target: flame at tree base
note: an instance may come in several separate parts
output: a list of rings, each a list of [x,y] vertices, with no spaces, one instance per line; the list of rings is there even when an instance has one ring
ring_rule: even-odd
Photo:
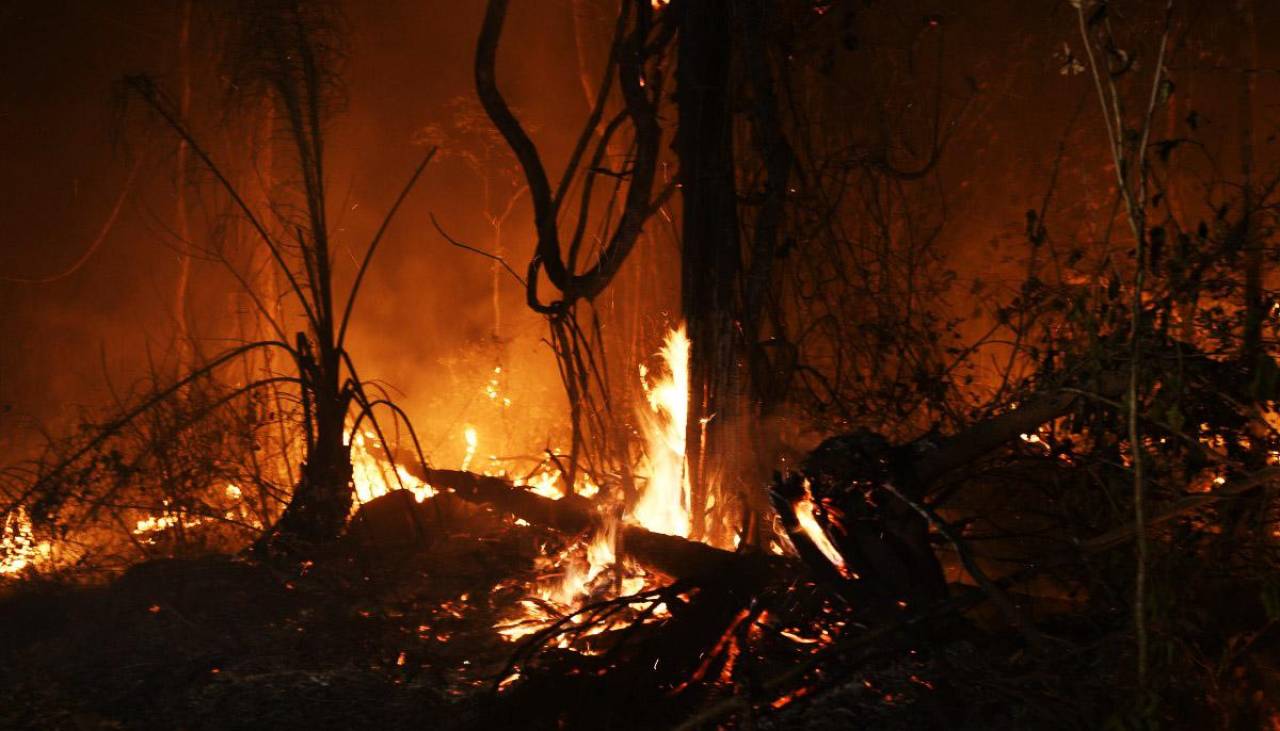
[[[656,532],[688,538],[691,531],[689,503],[690,483],[686,459],[686,431],[688,415],[690,342],[683,325],[669,331],[658,354],[662,366],[653,374],[644,364],[639,365],[640,382],[648,408],[639,414],[646,452],[635,473],[644,486],[636,503],[626,516],[626,521]],[[655,587],[658,578],[617,558],[616,543],[619,525],[618,517],[606,518],[589,541],[575,543],[553,556],[544,557],[542,570],[555,574],[539,584],[532,597],[522,601],[519,613],[495,626],[504,638],[514,641],[544,629],[556,622],[575,619],[574,611],[593,599],[602,600],[631,595]],[[592,627],[580,636],[595,635],[629,619],[621,617],[615,622]],[[658,607],[649,615],[658,619],[666,615],[665,607]],[[562,634],[556,645],[570,648],[570,641]]]
[[[645,488],[631,515],[635,522],[651,531],[684,537],[689,537],[691,528],[689,504],[690,483],[687,465],[686,437],[688,418],[690,341],[682,325],[668,333],[659,355],[663,362],[665,373],[660,373],[651,384],[648,370],[643,364],[639,366],[641,385],[651,412],[640,414],[646,441],[646,459],[641,468],[648,475]]]

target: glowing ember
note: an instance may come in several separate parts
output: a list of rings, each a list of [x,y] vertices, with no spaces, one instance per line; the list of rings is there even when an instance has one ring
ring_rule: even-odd
[[[659,354],[665,367],[665,373],[659,374],[651,384],[647,368],[640,366],[641,382],[652,414],[641,414],[647,446],[647,462],[648,482],[632,514],[635,521],[651,531],[687,537],[690,532],[689,499],[690,484],[686,463],[686,432],[688,415],[690,342],[683,325],[669,333]]]
[[[486,384],[485,389],[485,395],[491,401],[501,404],[502,408],[510,407],[512,403],[511,399],[502,396],[500,391],[502,370],[501,366],[496,366],[493,370],[493,374]]]
[[[183,520],[177,513],[163,513],[159,515],[149,515],[140,520],[136,521],[133,533],[137,535],[160,532],[179,525],[185,528],[193,528],[203,523],[204,519],[197,517],[190,517]]]

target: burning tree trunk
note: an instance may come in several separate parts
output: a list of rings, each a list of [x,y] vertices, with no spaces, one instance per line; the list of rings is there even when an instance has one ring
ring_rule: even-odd
[[[690,513],[693,538],[702,538],[708,531],[707,515],[711,484],[729,477],[725,469],[737,463],[733,430],[739,425],[742,385],[739,373],[736,290],[741,266],[734,181],[733,118],[729,85],[732,50],[732,4],[726,0],[709,0],[684,4],[679,34],[677,75],[679,116],[676,149],[679,155],[682,204],[682,311],[692,345],[686,449],[690,479]],[[715,501],[723,510],[727,502],[722,496]]]

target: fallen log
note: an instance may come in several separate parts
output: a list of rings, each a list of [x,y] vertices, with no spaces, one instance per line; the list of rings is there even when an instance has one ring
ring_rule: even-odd
[[[618,552],[649,568],[675,578],[693,580],[729,575],[742,580],[753,578],[761,584],[775,580],[793,578],[807,572],[802,564],[784,557],[760,553],[731,552],[677,536],[653,532],[636,525],[624,525],[619,533]],[[580,534],[596,529],[602,521],[593,504],[584,498],[572,495],[556,500],[519,488],[502,478],[455,470],[425,469],[419,464],[406,461],[405,466],[410,473],[439,490],[447,490],[461,499],[567,534]]]
[[[1071,410],[1082,397],[1080,390],[1048,389],[1024,401],[1019,407],[976,423],[959,433],[935,443],[894,448],[896,455],[906,459],[889,470],[911,500],[921,500],[933,482]],[[830,566],[823,561],[801,561],[767,554],[731,552],[676,536],[652,532],[635,525],[623,525],[618,539],[619,554],[674,578],[694,580],[729,575],[759,586],[774,580],[788,580],[806,574],[822,580],[831,578]],[[502,478],[463,471],[424,468],[417,459],[403,458],[397,461],[416,477],[465,501],[568,534],[581,534],[596,529],[602,520],[592,502],[571,494],[557,501],[520,488]],[[868,545],[883,541],[888,534],[902,534],[900,543],[914,550],[896,552],[911,558],[927,555],[933,562],[871,560],[864,578],[872,578],[871,585],[884,582],[894,596],[931,599],[945,592],[945,585],[928,539],[927,524],[907,506],[892,499],[886,504],[904,526],[869,524],[877,540],[862,541]],[[1108,399],[1123,386],[1120,376],[1109,374],[1095,380],[1098,395]],[[845,456],[823,470],[847,477],[859,471]],[[860,435],[841,435],[823,443],[828,448]],[[804,536],[792,535],[792,539],[803,545]],[[820,446],[809,461],[823,452]]]
[[[729,576],[759,586],[778,580],[790,580],[805,574],[829,580],[830,568],[822,563],[809,564],[785,557],[755,552],[731,552],[677,536],[653,532],[636,525],[623,525],[618,539],[619,554],[671,577],[690,580]],[[397,461],[417,478],[466,501],[568,534],[581,534],[596,529],[602,521],[593,502],[572,494],[556,500],[517,487],[505,479],[463,471],[424,468],[419,461],[404,455]],[[963,465],[1070,409],[1079,395],[1056,392],[1030,402],[1020,408],[981,422],[925,454],[915,464],[914,484],[922,486]]]

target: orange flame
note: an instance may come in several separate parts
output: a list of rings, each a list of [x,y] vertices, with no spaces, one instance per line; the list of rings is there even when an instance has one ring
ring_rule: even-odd
[[[690,486],[686,458],[686,433],[688,417],[690,341],[682,325],[669,333],[659,354],[666,370],[650,382],[648,369],[642,364],[639,369],[641,381],[651,413],[641,415],[647,447],[647,459],[642,471],[648,471],[648,482],[630,517],[650,531],[686,537],[690,534],[689,496]]]
[[[36,566],[51,554],[51,543],[35,541],[31,520],[24,508],[20,507],[7,516],[0,532],[0,576],[5,575],[17,574],[30,567]]]
[[[357,504],[364,504],[402,486],[411,491],[418,503],[438,493],[433,487],[414,476],[402,464],[393,467],[372,451],[371,447],[380,450],[382,446],[374,431],[355,433],[351,443],[352,476],[356,494]]]
[[[826,532],[817,520],[814,511],[815,507],[809,483],[806,479],[804,483],[805,491],[804,497],[795,503],[794,510],[800,527],[806,535],[824,556],[828,559],[841,575],[849,578],[851,574],[842,555],[830,540]]]

